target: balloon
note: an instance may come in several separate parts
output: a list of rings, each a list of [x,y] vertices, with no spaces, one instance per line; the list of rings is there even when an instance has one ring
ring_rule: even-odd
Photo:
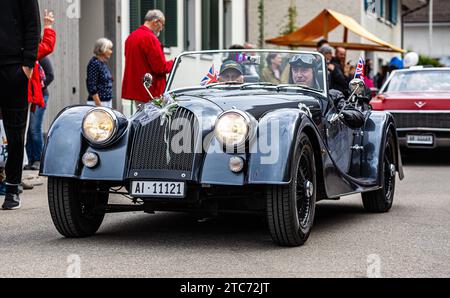
[[[418,64],[419,60],[419,55],[415,52],[410,52],[406,54],[404,58],[404,67],[407,68],[412,66],[416,66]]]

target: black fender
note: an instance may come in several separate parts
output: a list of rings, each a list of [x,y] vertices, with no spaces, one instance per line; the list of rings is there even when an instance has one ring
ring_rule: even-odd
[[[53,122],[49,130],[43,152],[40,173],[41,176],[75,178],[83,180],[123,181],[125,174],[127,158],[128,143],[130,132],[128,127],[122,131],[114,142],[105,149],[92,147],[85,139],[82,135],[82,121],[86,113],[94,107],[90,106],[73,106],[66,108],[60,112]],[[81,162],[82,155],[88,151],[96,153],[99,157],[99,163],[95,168],[91,169],[84,166]],[[118,115],[120,116],[120,113],[113,111]]]
[[[403,169],[398,138],[394,118],[389,112],[373,111],[370,114],[365,123],[364,130],[363,144],[364,150],[364,156],[361,169],[362,176],[366,178],[376,180],[378,186],[382,187],[384,179],[383,174],[383,161],[387,135],[390,129],[394,136],[395,145],[397,147],[395,159],[395,166],[401,180],[404,178],[404,174]]]
[[[302,112],[298,109],[279,109],[267,113],[259,120],[258,135],[258,141],[251,144],[248,162],[248,171],[247,180],[248,184],[288,184],[291,180],[291,171],[292,155],[294,151],[298,132],[305,126],[314,126],[311,120]]]

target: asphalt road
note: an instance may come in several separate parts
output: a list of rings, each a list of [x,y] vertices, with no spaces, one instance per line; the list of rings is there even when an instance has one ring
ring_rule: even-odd
[[[63,239],[53,227],[47,205],[45,184],[23,194],[23,209],[16,211],[0,211],[0,277],[65,277],[73,274],[85,277],[365,277],[369,274],[384,277],[450,277],[450,152],[434,152],[426,154],[421,153],[408,156],[405,167],[406,180],[398,183],[393,208],[388,214],[368,214],[363,209],[360,196],[352,196],[336,201],[326,201],[318,203],[315,225],[310,238],[304,246],[296,248],[281,248],[272,243],[267,228],[259,217],[228,215],[204,222],[198,222],[192,216],[176,213],[158,213],[154,215],[139,213],[112,214],[107,216],[97,235],[87,239]]]

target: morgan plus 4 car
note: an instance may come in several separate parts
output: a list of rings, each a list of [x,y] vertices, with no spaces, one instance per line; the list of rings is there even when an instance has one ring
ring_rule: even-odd
[[[284,246],[298,246],[306,242],[313,225],[316,202],[361,193],[364,207],[368,212],[386,212],[392,207],[397,171],[401,180],[403,173],[395,123],[391,113],[371,110],[369,103],[370,95],[362,80],[356,79],[350,83],[351,96],[346,98],[338,91],[328,89],[327,75],[324,56],[311,52],[255,50],[247,51],[231,50],[221,51],[187,52],[177,57],[163,96],[152,100],[148,103],[140,105],[137,112],[129,118],[112,109],[87,106],[73,106],[62,110],[50,127],[39,174],[48,177],[48,198],[51,215],[56,229],[65,237],[84,237],[96,234],[106,213],[132,211],[179,211],[213,215],[223,212],[254,212],[265,216],[273,241]],[[108,204],[109,195],[120,194],[130,199],[129,205]],[[153,77],[149,74],[142,74],[143,82],[136,82],[136,87],[149,89]]]

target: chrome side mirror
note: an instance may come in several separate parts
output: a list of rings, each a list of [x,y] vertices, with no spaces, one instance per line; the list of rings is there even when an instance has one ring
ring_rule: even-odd
[[[153,82],[153,77],[150,73],[146,73],[143,78],[143,84],[147,92],[152,100],[154,99],[153,95],[149,92],[151,91],[149,90]]]
[[[349,86],[352,96],[356,94],[357,96],[361,96],[364,95],[365,91],[366,84],[365,83],[362,79],[358,78],[355,78],[350,81]]]

